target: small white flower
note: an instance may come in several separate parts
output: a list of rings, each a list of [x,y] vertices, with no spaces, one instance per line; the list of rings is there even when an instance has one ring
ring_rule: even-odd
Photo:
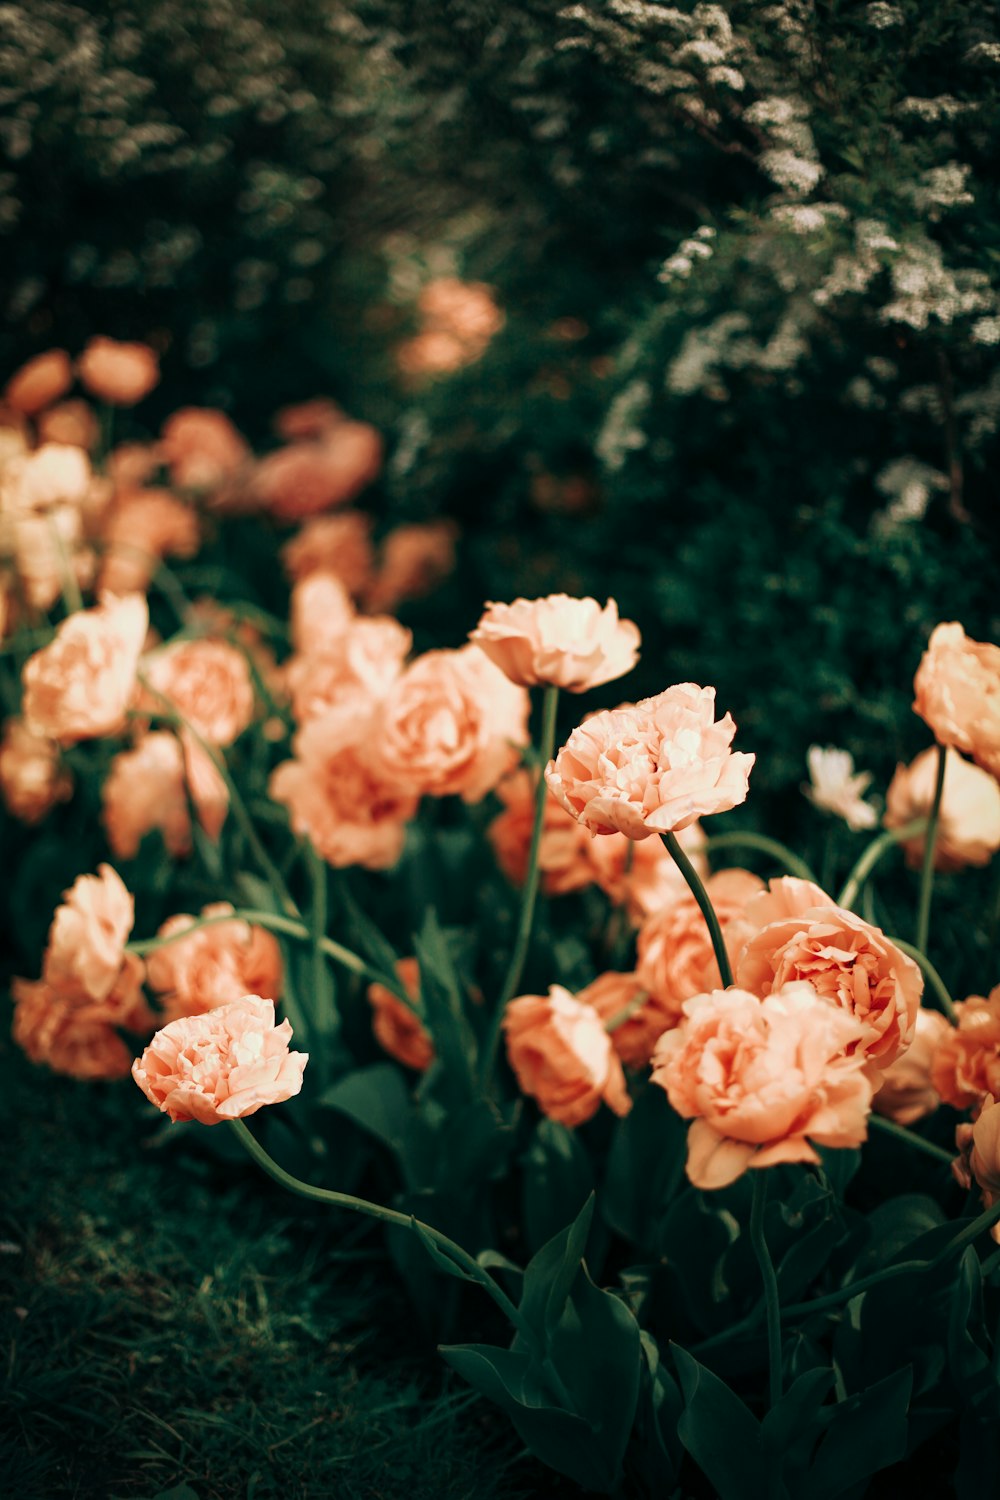
[[[811,783],[802,786],[803,793],[816,807],[842,818],[854,832],[875,826],[878,814],[875,808],[862,798],[872,779],[872,773],[855,771],[853,757],[848,751],[831,747],[826,749],[814,744],[808,749],[807,760]]]

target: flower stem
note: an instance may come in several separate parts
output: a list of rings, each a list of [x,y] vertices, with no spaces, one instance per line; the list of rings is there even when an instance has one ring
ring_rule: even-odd
[[[703,847],[707,853],[732,848],[752,848],[770,855],[790,873],[813,883],[818,883],[815,875],[807,863],[779,841],[758,833],[747,831],[716,835],[707,839]]]
[[[242,1119],[236,1119],[230,1122],[240,1143],[259,1167],[281,1186],[303,1198],[356,1212],[373,1219],[415,1232],[424,1240],[429,1240],[470,1279],[483,1288],[526,1342],[537,1351],[538,1342],[533,1330],[499,1285],[470,1253],[435,1228],[409,1215],[354,1196],[314,1186],[294,1177],[278,1165],[258,1142]]]
[[[928,823],[926,817],[911,821],[900,827],[889,829],[881,833],[862,854],[852,869],[837,900],[839,906],[852,909],[864,884],[883,856],[898,844],[917,837],[927,829]]]
[[[662,835],[665,844],[694,896],[708,927],[723,986],[728,987],[734,983],[729,957],[719,921],[703,883],[674,833],[668,832]]]
[[[545,769],[554,751],[559,688],[550,684],[543,690],[542,725],[539,749],[539,768],[534,820],[528,865],[514,945],[483,1054],[483,1076],[488,1080],[492,1075],[498,1050],[503,1018],[508,1003],[516,995],[529,949],[534,913],[540,881],[539,858],[548,789],[544,774]]]
[[[388,975],[366,963],[361,957],[324,934],[313,934],[305,924],[289,917],[270,912],[239,908],[230,913],[197,918],[184,928],[162,936],[132,942],[126,945],[126,951],[143,956],[188,937],[194,931],[224,922],[244,921],[305,942],[314,943],[330,958],[359,977],[384,985],[411,1010],[415,1010],[414,1003],[395,975]]]
[[[915,943],[916,948],[922,952],[926,952],[929,936],[930,914],[934,872],[934,860],[941,802],[944,784],[947,760],[947,746],[939,745],[934,797],[927,820],[926,839],[921,876]]]
[[[645,1006],[650,997],[648,991],[640,989],[627,1004],[604,1022],[604,1029],[608,1034],[612,1034],[629,1020]]]
[[[869,1124],[885,1134],[890,1135],[925,1154],[950,1165],[956,1154],[927,1140],[918,1134],[874,1112],[869,1118]]]
[[[766,1241],[764,1220],[768,1183],[767,1168],[754,1172],[750,1228],[750,1239],[760,1269],[764,1292],[769,1362],[769,1397],[771,1409],[781,1401],[782,1387],[781,1315],[777,1277]]]
[[[956,1006],[942,978],[934,966],[921,950],[899,938],[893,937],[888,940],[917,963],[931,987],[934,991],[942,1011],[953,1026],[958,1026],[958,1014]]]

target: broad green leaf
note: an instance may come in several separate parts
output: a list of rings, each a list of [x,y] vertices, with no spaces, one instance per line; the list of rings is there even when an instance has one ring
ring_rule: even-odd
[[[648,1250],[652,1243],[655,1224],[684,1181],[687,1125],[671,1107],[664,1089],[648,1083],[635,1099],[632,1109],[616,1126],[600,1203],[602,1217],[609,1226],[633,1244]]]
[[[912,1371],[906,1367],[834,1408],[827,1432],[818,1449],[806,1481],[808,1500],[839,1500],[880,1470],[900,1460],[906,1453],[908,1427],[907,1412],[912,1386]]]
[[[575,1134],[559,1123],[544,1118],[537,1126],[524,1158],[524,1189],[523,1194],[525,1230],[529,1246],[536,1248],[544,1244],[563,1226],[575,1219],[594,1187],[590,1159]]]
[[[769,1485],[760,1424],[745,1405],[726,1384],[677,1344],[671,1347],[686,1405],[677,1427],[681,1441],[714,1487],[719,1500],[768,1500]]]
[[[398,1067],[384,1061],[350,1073],[329,1086],[320,1097],[320,1103],[341,1112],[396,1154],[402,1150],[414,1113],[409,1092]]]
[[[560,1231],[537,1252],[526,1268],[521,1309],[530,1325],[546,1338],[560,1318],[572,1284],[581,1265],[594,1212],[594,1197],[592,1193],[573,1222]]]

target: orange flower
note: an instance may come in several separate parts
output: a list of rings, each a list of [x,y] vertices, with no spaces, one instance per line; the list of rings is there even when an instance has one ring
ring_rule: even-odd
[[[457,528],[452,521],[442,520],[423,524],[417,523],[397,527],[386,536],[381,545],[378,570],[366,593],[366,607],[371,611],[394,610],[401,602],[426,596],[455,569]]]
[[[921,1008],[918,1012],[913,1043],[882,1076],[873,1104],[875,1111],[905,1127],[933,1112],[941,1102],[932,1080],[932,1073],[936,1055],[951,1030],[949,1023],[940,1013]]]
[[[586,838],[586,853],[596,882],[615,906],[625,905],[632,921],[638,925],[648,916],[661,910],[688,893],[687,884],[672,856],[659,838],[653,838],[636,842],[616,833],[591,838],[578,823]],[[678,833],[678,840],[701,878],[707,880],[709,873],[708,861],[704,853],[704,834],[697,822]]]
[[[254,480],[254,490],[260,504],[280,521],[296,521],[349,502],[379,475],[382,466],[383,444],[380,434],[369,424],[344,420],[315,440],[295,442],[270,454],[257,464]]]
[[[153,653],[143,662],[148,685],[168,700],[190,728],[203,739],[216,746],[228,746],[248,727],[253,718],[255,706],[254,686],[246,658],[240,650],[226,642],[207,639],[180,640]]]
[[[38,823],[57,802],[69,800],[73,793],[73,776],[61,765],[58,745],[46,736],[33,733],[20,718],[12,717],[5,720],[0,748],[0,792],[9,811],[29,826]]]
[[[496,333],[505,325],[505,315],[497,305],[491,288],[482,282],[466,282],[454,277],[438,277],[427,283],[418,297],[418,310],[426,326],[451,333],[472,351],[481,352]]]
[[[292,1029],[287,1020],[276,1026],[273,1002],[251,994],[197,1016],[182,1016],[158,1031],[132,1069],[132,1076],[149,1100],[174,1121],[194,1120],[211,1125],[253,1114],[262,1107],[291,1098],[300,1092],[308,1055],[288,1050]]]
[[[158,930],[158,937],[172,937],[176,940],[150,954],[147,966],[148,984],[159,993],[167,1019],[199,1014],[236,1001],[249,992],[277,1002],[282,992],[283,968],[279,943],[269,931],[239,919],[193,930],[188,937],[176,937],[196,921],[192,915],[180,914],[167,919]],[[235,911],[229,902],[217,902],[202,907],[202,918],[220,917]]]
[[[593,833],[621,832],[631,839],[643,839],[655,833],[677,832],[708,814],[727,810],[745,801],[753,755],[729,750],[736,727],[730,715],[714,722],[715,689],[682,683],[640,703],[593,715],[580,724],[546,770],[546,780],[557,799]]]
[[[46,512],[55,507],[64,505],[76,508],[82,505],[92,478],[91,466],[87,454],[78,447],[62,443],[48,442],[33,451],[14,458],[5,465],[3,471],[3,508],[11,513]]]
[[[730,1185],[748,1168],[762,1168],[784,1162],[820,1162],[812,1142],[831,1147],[856,1147],[866,1139],[872,1091],[860,1047],[861,1027],[850,1014],[830,1007],[807,983],[791,983],[761,999],[741,989],[718,990],[687,1000],[682,1025],[662,1035],[653,1057],[653,1082],[664,1088],[675,1111],[694,1122],[688,1134],[687,1176],[696,1187],[710,1190]]]
[[[640,638],[638,628],[630,621],[619,620],[616,601],[609,600],[603,610],[594,598],[576,599],[561,593],[534,600],[518,598],[511,605],[490,603],[470,637],[512,681],[523,686],[554,685],[579,694],[628,673],[636,663]]]
[[[12,1038],[34,1063],[47,1065],[54,1072],[82,1080],[113,1080],[126,1076],[130,1069],[133,1054],[113,1025],[82,1010],[51,989],[45,982],[13,979],[12,996],[15,1005]]]
[[[316,571],[308,574],[294,585],[292,592],[290,612],[291,637],[296,653],[313,654],[337,643],[355,616],[353,604],[341,579],[330,571]]]
[[[92,452],[98,444],[100,433],[98,420],[90,404],[81,399],[74,399],[57,405],[39,415],[36,424],[40,443],[51,443],[78,447],[88,453]]]
[[[686,888],[674,901],[647,917],[640,928],[637,945],[637,977],[649,994],[649,1028],[658,1027],[657,1035],[680,1022],[685,1000],[721,986],[722,981],[707,925],[693,894]],[[762,880],[750,872],[739,868],[719,871],[704,882],[721,926],[732,963],[744,941],[743,921],[748,903],[765,888]]]
[[[134,921],[134,900],[115,870],[107,864],[101,864],[96,875],[81,875],[65,894],[63,904],[58,907],[50,929],[43,967],[43,978],[53,989],[70,996],[81,996],[94,1001],[103,1001],[114,987],[125,959],[125,945]]]
[[[934,869],[946,871],[987,864],[1000,846],[1000,785],[989,773],[968,762],[952,749],[948,748],[934,855]],[[931,748],[918,755],[910,766],[898,765],[887,792],[884,822],[887,829],[900,827],[912,820],[929,815],[933,801],[937,772],[938,750]],[[903,843],[908,865],[919,868],[922,863],[926,840],[922,834]]]
[[[121,342],[99,335],[90,340],[77,362],[77,375],[91,394],[111,405],[129,407],[136,404],[152,391],[160,381],[158,358],[154,350],[145,344],[136,342]]]
[[[189,799],[196,808],[200,824],[211,839],[217,839],[228,810],[228,790],[210,757],[194,741],[186,740],[184,744],[170,731],[156,731],[145,734],[134,749],[119,752],[113,759],[102,790],[102,818],[112,852],[120,859],[135,858],[142,840],[153,829],[160,829],[167,851],[176,858],[186,856],[192,848]]]
[[[960,1156],[951,1166],[956,1180],[968,1191],[974,1181],[981,1188],[984,1210],[992,1209],[1000,1199],[1000,1106],[990,1093],[983,1101],[982,1108],[974,1124],[960,1124],[956,1129],[956,1145]],[[1000,1224],[993,1224],[990,1233],[994,1241],[1000,1241]]]
[[[836,905],[816,884],[789,876],[770,881],[768,892],[755,898],[746,908],[749,938],[738,961],[736,979],[740,986],[762,997],[794,980],[808,981],[826,1002],[852,1015],[860,1024],[861,1050],[873,1067],[884,1071],[912,1041],[924,980],[917,965],[890,942],[882,931]]]
[[[509,1061],[522,1091],[536,1099],[544,1115],[572,1128],[593,1117],[603,1101],[618,1115],[625,1115],[631,1107],[622,1068],[599,1014],[592,1006],[580,1002],[561,986],[553,985],[547,996],[526,995],[509,1002],[503,1021]]]
[[[514,686],[477,648],[470,646],[459,649],[428,651],[405,669],[380,711],[374,744],[386,777],[418,795],[462,795],[468,803],[481,800],[517,762],[517,747],[527,743],[528,696],[524,689]]]
[[[161,431],[160,450],[174,484],[181,488],[202,491],[211,490],[227,479],[239,473],[252,457],[250,448],[228,417],[223,412],[213,408],[186,407],[175,412],[166,420]]]
[[[636,974],[610,971],[600,976],[575,995],[579,1004],[593,1006],[605,1026],[614,1021],[618,1022],[609,1034],[613,1048],[624,1065],[640,1069],[648,1063],[656,1042],[664,1029],[655,1006],[650,1005],[644,988]],[[633,1006],[637,1007],[626,1020],[618,1019]]]
[[[276,413],[273,424],[279,435],[287,441],[303,439],[320,438],[345,420],[344,411],[328,397],[317,397],[281,409]]]
[[[374,1035],[387,1054],[416,1071],[424,1071],[429,1067],[435,1056],[432,1038],[416,1013],[408,1007],[383,984],[375,983],[368,986],[367,997],[373,1009],[372,1027]],[[419,965],[415,958],[404,958],[396,963],[396,972],[402,984],[415,1001],[419,1001],[420,991]]]
[[[371,542],[372,519],[359,511],[347,510],[331,516],[321,515],[308,520],[294,537],[282,548],[281,558],[291,580],[298,581],[318,572],[327,572],[336,576],[348,593],[355,597],[360,596],[368,585],[374,571],[374,549]]]
[[[17,412],[32,416],[60,399],[71,386],[73,377],[71,360],[67,352],[61,349],[53,349],[36,356],[24,364],[7,383],[4,394],[7,404]]]
[[[284,679],[291,697],[294,716],[300,725],[346,702],[360,700],[372,705],[384,699],[398,679],[412,642],[411,633],[391,617],[355,617],[337,639],[305,654],[292,656],[284,665]]]
[[[124,724],[126,711],[135,694],[137,665],[148,626],[148,609],[145,599],[137,593],[118,598],[106,595],[95,608],[75,612],[61,623],[53,641],[30,657],[23,670],[24,697],[22,709],[25,724],[31,731],[67,743],[119,732]]]
[[[992,989],[988,997],[972,996],[957,1004],[958,1024],[943,1034],[935,1050],[931,1066],[931,1082],[943,1101],[957,1109],[977,1109],[986,1095],[1000,1096],[1000,984]]]
[[[583,889],[594,882],[594,872],[587,855],[591,840],[579,823],[548,794],[545,801],[544,818],[539,854],[542,888],[546,895],[555,896]],[[506,776],[494,790],[506,809],[488,825],[487,833],[500,869],[513,885],[522,886],[526,880],[535,812],[536,778],[522,767]]]
[[[938,625],[933,632],[916,674],[914,710],[930,727],[939,743],[971,755],[982,767],[1000,777],[1000,647],[968,639],[962,626],[955,622]]]
[[[376,739],[369,710],[353,705],[309,721],[292,741],[295,759],[281,763],[270,776],[269,795],[288,807],[294,831],[309,837],[320,856],[337,868],[358,864],[371,869],[385,869],[396,863],[402,853],[406,821],[416,813],[417,797],[383,773],[373,752]]]
[[[119,498],[104,528],[105,553],[99,577],[99,587],[114,592],[139,592],[147,589],[160,560],[168,556],[190,558],[197,552],[200,542],[200,527],[195,512],[167,489],[137,490]]]

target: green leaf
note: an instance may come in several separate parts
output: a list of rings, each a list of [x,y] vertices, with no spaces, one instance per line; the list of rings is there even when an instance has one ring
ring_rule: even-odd
[[[678,1345],[670,1345],[686,1403],[678,1425],[678,1433],[683,1444],[715,1488],[719,1500],[768,1500],[768,1478],[760,1425],[746,1406],[721,1380]]]
[[[648,1493],[662,1495],[673,1490],[684,1454],[676,1429],[683,1410],[683,1400],[679,1386],[661,1358],[658,1346],[651,1334],[644,1330],[640,1334],[640,1382],[634,1426],[629,1448],[629,1467],[643,1480]]]
[[[536,1248],[547,1242],[560,1228],[575,1219],[594,1187],[590,1158],[575,1134],[555,1121],[544,1119],[538,1123],[524,1158],[525,1167],[523,1191],[525,1229],[529,1246]]]
[[[962,1399],[963,1407],[983,1417],[996,1414],[998,1392],[989,1353],[976,1338],[976,1331],[985,1339],[981,1274],[979,1257],[970,1245],[961,1257],[949,1307],[947,1346],[950,1371]]]
[[[346,881],[342,880],[337,886],[337,897],[344,909],[351,934],[357,947],[372,966],[387,977],[395,977],[398,955],[379,928],[358,905],[349,890]]]
[[[835,1375],[830,1367],[811,1369],[798,1377],[789,1387],[778,1404],[764,1417],[761,1428],[764,1451],[773,1457],[791,1492],[795,1494],[795,1477],[804,1471],[827,1425],[820,1415],[824,1402],[834,1385]]]
[[[435,1265],[447,1274],[462,1280],[476,1282],[477,1278],[459,1262],[454,1259],[446,1248],[440,1246],[419,1220],[411,1216],[412,1229]]]
[[[635,1099],[632,1110],[616,1125],[600,1204],[602,1217],[609,1226],[628,1241],[645,1249],[652,1245],[656,1223],[684,1181],[687,1125],[671,1107],[664,1089],[648,1083]]]
[[[908,1431],[907,1411],[912,1387],[912,1371],[907,1368],[891,1375],[877,1384],[839,1404],[833,1411],[829,1426],[808,1472],[806,1492],[810,1500],[838,1500],[875,1473],[905,1456]]]
[[[560,1318],[572,1284],[581,1265],[593,1216],[595,1199],[592,1193],[572,1224],[560,1231],[537,1252],[526,1268],[521,1310],[527,1320],[546,1340]]]
[[[439,1067],[431,1071],[422,1086],[422,1092],[433,1086],[444,1084],[447,1097],[470,1097],[475,1091],[477,1048],[474,1034],[465,1014],[462,983],[455,969],[446,939],[433,910],[428,909],[420,934],[414,936],[414,947],[419,966],[422,996],[426,1023],[434,1041]]]
[[[321,1094],[319,1102],[342,1113],[398,1155],[403,1151],[413,1114],[413,1107],[408,1089],[399,1070],[391,1063],[381,1062],[352,1072],[331,1085]]]

